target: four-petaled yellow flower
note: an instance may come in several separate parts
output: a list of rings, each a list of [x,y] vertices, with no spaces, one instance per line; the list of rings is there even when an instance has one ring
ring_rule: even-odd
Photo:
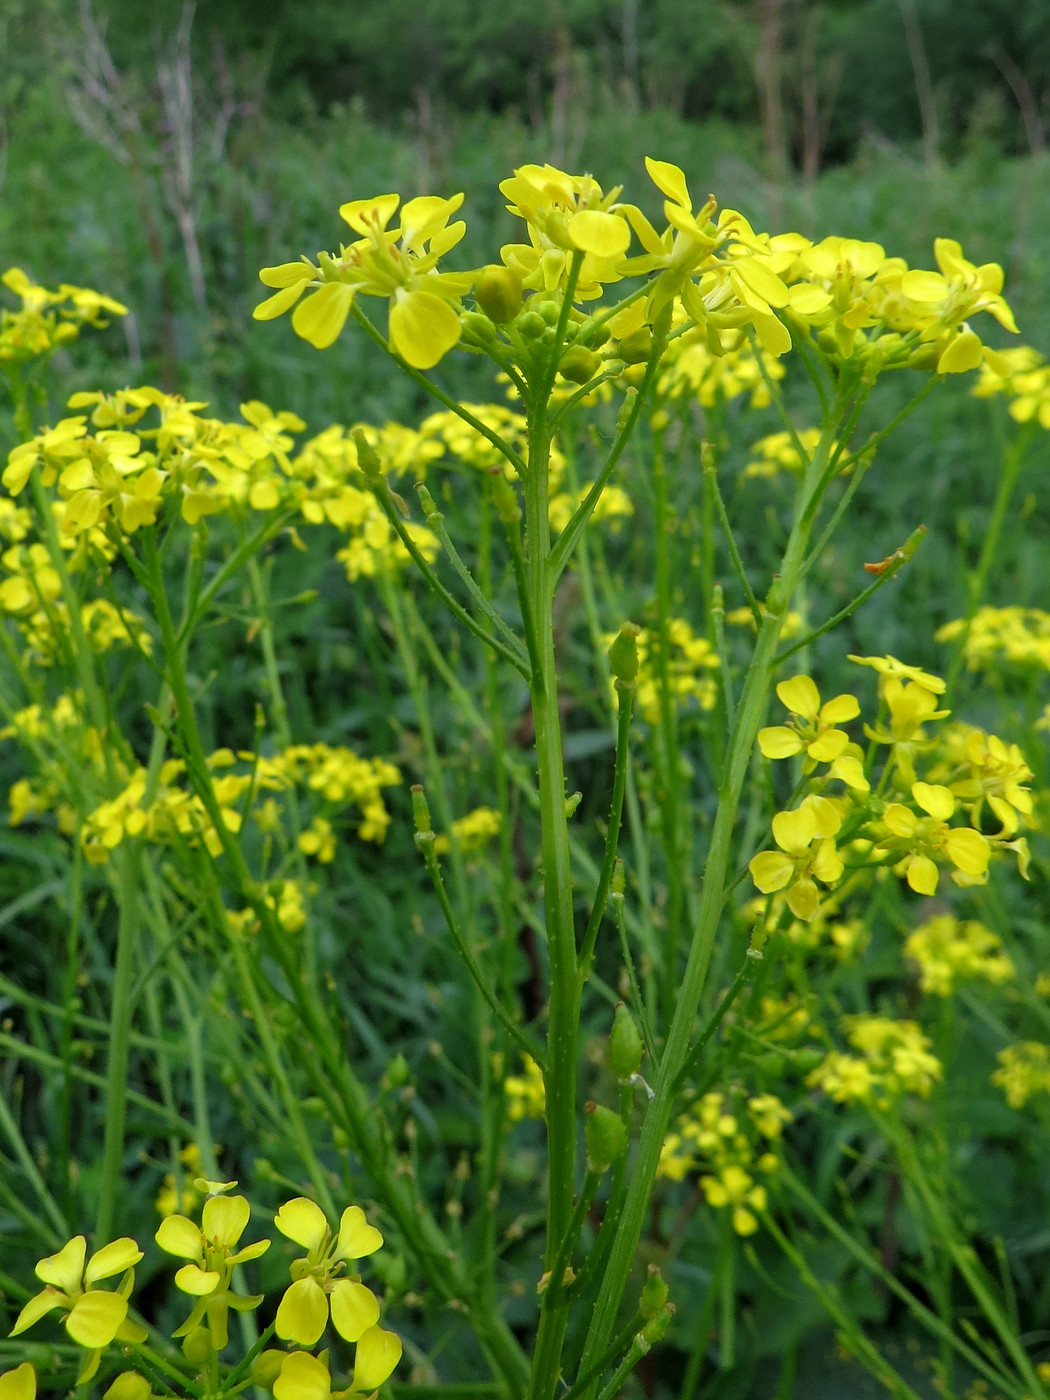
[[[262,1295],[242,1296],[231,1292],[232,1272],[237,1265],[260,1257],[270,1246],[270,1240],[261,1240],[237,1252],[236,1246],[251,1216],[247,1198],[213,1195],[204,1203],[201,1226],[179,1214],[169,1216],[160,1225],[155,1236],[157,1242],[167,1253],[192,1261],[178,1270],[175,1276],[176,1287],[197,1299],[187,1321],[172,1335],[185,1337],[206,1322],[215,1351],[221,1351],[228,1342],[228,1310],[250,1311],[262,1301]],[[206,1188],[224,1190],[237,1183],[208,1183]]]
[[[102,1350],[118,1337],[129,1342],[145,1340],[146,1332],[135,1323],[127,1321],[128,1300],[134,1281],[133,1268],[144,1257],[136,1242],[127,1236],[104,1246],[86,1260],[86,1238],[78,1234],[57,1253],[38,1262],[34,1273],[47,1286],[23,1307],[9,1335],[19,1335],[57,1307],[66,1311],[63,1321],[71,1339],[89,1351],[78,1380],[79,1384],[91,1378],[97,1368]],[[113,1291],[96,1288],[95,1284],[118,1274],[124,1275],[117,1289]]]
[[[347,1263],[371,1255],[383,1245],[383,1234],[367,1222],[360,1206],[350,1206],[343,1211],[338,1231],[334,1236],[325,1215],[313,1201],[299,1196],[283,1205],[275,1217],[275,1225],[284,1235],[309,1251],[306,1258],[295,1260],[289,1268],[294,1281],[286,1291],[276,1314],[277,1336],[310,1347],[320,1339],[328,1320],[330,1307],[333,1326],[346,1341],[356,1342],[379,1321],[379,1302],[358,1276],[340,1277]]]
[[[819,912],[819,897],[815,880],[829,886],[837,882],[844,868],[833,839],[841,824],[839,812],[831,801],[811,794],[797,810],[775,814],[772,823],[773,835],[780,850],[760,852],[748,863],[752,878],[759,891],[769,894],[786,888],[786,902],[796,917],[808,922]]]
[[[912,798],[926,816],[920,816],[901,803],[890,803],[883,814],[883,821],[890,835],[880,843],[884,850],[905,852],[895,869],[915,892],[928,896],[936,893],[940,873],[932,856],[945,855],[955,868],[953,879],[960,884],[983,883],[986,878],[991,849],[987,838],[977,831],[966,827],[950,828],[947,824],[956,809],[956,799],[950,790],[943,785],[916,782],[911,785]]]
[[[808,675],[798,675],[777,685],[777,695],[793,716],[787,725],[764,728],[758,734],[759,747],[764,756],[773,759],[785,758],[805,752],[803,771],[809,773],[820,763],[834,763],[842,758],[850,742],[847,732],[835,726],[857,717],[861,710],[855,696],[843,693],[822,705],[817,687]],[[852,765],[835,774],[854,786],[867,786],[859,762],[854,759]]]

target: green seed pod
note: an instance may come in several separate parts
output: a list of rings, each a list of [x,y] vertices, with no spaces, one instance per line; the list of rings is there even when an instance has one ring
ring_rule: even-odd
[[[589,1102],[584,1106],[587,1116],[585,1132],[588,1166],[590,1170],[601,1173],[606,1170],[626,1152],[628,1141],[627,1129],[619,1114],[604,1106]]]
[[[629,1081],[640,1067],[644,1053],[644,1044],[635,1020],[625,1004],[621,1002],[615,1008],[613,1025],[609,1041],[609,1064],[621,1082]]]
[[[490,321],[500,325],[507,324],[515,318],[521,309],[523,298],[523,289],[521,279],[518,274],[508,267],[500,265],[488,265],[482,271],[474,287],[475,301]]]
[[[530,302],[530,309],[525,311],[517,318],[516,327],[523,338],[527,340],[536,340],[547,328],[547,324],[542,317],[533,310]]]
[[[357,451],[358,464],[369,479],[376,479],[382,475],[382,465],[378,456],[360,428],[354,428],[352,435]]]
[[[559,363],[558,370],[562,377],[574,383],[585,384],[599,373],[601,368],[601,361],[597,354],[581,345],[574,345],[563,354]]]
[[[414,824],[417,834],[431,835],[433,829],[429,806],[422,785],[416,784],[411,787],[411,798]]]
[[[639,1302],[639,1310],[644,1318],[648,1321],[656,1317],[665,1307],[668,1300],[669,1288],[662,1276],[658,1265],[651,1262],[648,1266],[648,1275]]]
[[[516,490],[500,469],[496,469],[490,477],[493,501],[500,519],[506,524],[511,524],[520,520],[522,515],[521,507]]]
[[[637,642],[641,629],[634,623],[624,622],[609,648],[607,653],[614,680],[630,687],[636,682],[639,664]]]
[[[616,356],[629,365],[648,362],[652,348],[652,336],[649,328],[644,326],[629,335],[619,342],[616,348]]]
[[[667,1332],[672,1318],[676,1310],[673,1304],[667,1303],[657,1315],[647,1322],[642,1330],[641,1335],[650,1346],[662,1341]]]

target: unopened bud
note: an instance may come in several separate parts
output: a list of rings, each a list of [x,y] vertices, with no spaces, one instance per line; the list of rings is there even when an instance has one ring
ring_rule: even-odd
[[[414,824],[417,834],[428,835],[432,834],[432,821],[428,803],[422,785],[416,784],[411,787],[411,798]]]
[[[584,1106],[587,1116],[585,1127],[585,1138],[589,1170],[600,1173],[604,1172],[626,1152],[628,1141],[627,1129],[619,1114],[604,1106],[589,1102]]]
[[[609,1063],[620,1082],[628,1082],[640,1067],[644,1053],[644,1044],[635,1020],[626,1005],[621,1002],[615,1008],[613,1025],[609,1041]]]
[[[382,475],[382,466],[379,458],[371,444],[368,442],[362,429],[356,427],[352,432],[352,437],[356,446],[358,463],[367,477],[374,479]]]
[[[633,686],[637,679],[639,663],[637,641],[641,629],[635,624],[628,621],[621,624],[620,630],[609,647],[608,656],[611,671],[616,681],[626,686]]]
[[[597,354],[581,345],[574,345],[563,354],[559,363],[558,370],[562,377],[574,383],[585,384],[600,372],[602,362]]]
[[[561,314],[561,307],[558,302],[546,299],[534,303],[533,308],[544,320],[547,325],[552,327],[557,325]]]
[[[541,336],[548,326],[543,318],[530,308],[528,311],[523,312],[516,321],[516,326],[522,337],[526,340],[534,340]]]
[[[251,1367],[250,1374],[252,1384],[267,1389],[272,1389],[286,1359],[287,1353],[273,1349],[266,1349],[256,1358]]]
[[[668,1285],[662,1276],[658,1265],[651,1262],[648,1266],[648,1274],[639,1302],[639,1311],[646,1320],[650,1321],[662,1311],[667,1303],[669,1292]]]
[[[515,271],[503,265],[489,265],[483,269],[474,287],[475,301],[490,321],[500,325],[511,322],[522,308],[523,290],[521,279]]]
[[[392,1089],[402,1088],[407,1082],[410,1076],[410,1066],[403,1054],[399,1053],[389,1062],[384,1075],[385,1085]]]
[[[598,349],[609,341],[611,334],[607,324],[594,321],[584,321],[580,326],[576,339],[576,343],[592,349]]]
[[[617,357],[629,365],[643,363],[649,360],[652,348],[652,336],[649,328],[645,326],[633,332],[618,343],[616,350]]]

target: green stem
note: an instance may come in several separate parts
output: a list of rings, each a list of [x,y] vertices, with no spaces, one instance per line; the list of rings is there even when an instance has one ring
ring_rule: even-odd
[[[591,913],[577,959],[582,992],[593,957],[596,940],[605,911],[616,863],[628,769],[630,732],[635,692],[635,684],[616,681],[616,688],[619,699],[613,785],[603,859]]]

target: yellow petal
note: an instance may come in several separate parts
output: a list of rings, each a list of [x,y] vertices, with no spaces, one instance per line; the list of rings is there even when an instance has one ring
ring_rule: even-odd
[[[820,709],[819,716],[822,723],[832,725],[837,725],[848,721],[858,716],[860,712],[860,706],[855,696],[848,694],[843,694],[829,701]]]
[[[259,274],[260,280],[267,286],[278,288],[287,288],[305,279],[309,279],[314,276],[315,270],[312,266],[302,261],[262,268]]]
[[[907,884],[917,893],[931,897],[936,891],[939,878],[937,867],[929,857],[919,855],[910,860],[907,869]]]
[[[795,731],[785,726],[776,726],[761,729],[757,737],[760,750],[765,757],[772,759],[783,759],[799,753],[803,747],[802,741]]]
[[[28,1362],[23,1362],[16,1368],[0,1376],[0,1400],[35,1400],[36,1392],[36,1375],[33,1366]]]
[[[362,1284],[340,1278],[333,1284],[331,1296],[331,1317],[336,1330],[347,1342],[357,1342],[364,1332],[378,1322],[380,1311],[376,1297]]]
[[[687,210],[691,210],[691,203],[683,171],[676,165],[646,157],[645,162],[646,169],[653,182],[664,195]]]
[[[760,853],[751,860],[749,867],[753,882],[762,893],[770,893],[781,889],[790,882],[794,873],[794,865],[787,856],[779,852],[770,851]]]
[[[599,258],[618,258],[625,254],[630,243],[631,229],[625,219],[617,215],[595,210],[585,210],[572,215],[568,221],[569,235],[574,246],[578,249]]]
[[[912,300],[924,303],[936,303],[942,301],[948,294],[950,289],[944,277],[940,274],[932,271],[916,269],[906,272],[901,279],[900,287],[903,295]]]
[[[942,785],[917,782],[912,785],[912,794],[917,804],[931,816],[940,821],[946,821],[951,817],[955,809],[955,798],[949,789]]]
[[[312,279],[308,276],[300,279],[291,285],[283,288],[256,306],[252,313],[254,320],[265,321],[278,317],[296,303],[303,292],[310,284]]]
[[[391,1375],[401,1358],[402,1344],[399,1337],[394,1333],[375,1326],[366,1331],[358,1343],[351,1392],[371,1391],[379,1387]]]
[[[128,1305],[127,1300],[117,1293],[98,1290],[93,1290],[82,1295],[66,1318],[65,1322],[68,1333],[78,1344],[92,1349],[106,1347],[113,1339],[127,1313]]]
[[[897,802],[888,804],[883,814],[883,822],[892,834],[899,837],[911,837],[916,830],[917,820],[914,814],[902,804]]]
[[[813,741],[806,746],[809,757],[818,762],[831,762],[843,753],[849,742],[849,738],[845,731],[834,729],[830,729],[821,734]]]
[[[354,1260],[369,1256],[382,1247],[384,1241],[381,1232],[366,1221],[363,1210],[358,1206],[350,1206],[344,1210],[340,1223],[337,1252],[339,1258]]]
[[[796,810],[777,813],[772,820],[773,834],[780,848],[790,854],[801,854],[809,845],[816,833],[817,825],[816,818],[810,808],[803,806]]]
[[[818,795],[812,794],[805,798],[802,805],[812,813],[815,822],[816,834],[823,838],[835,835],[841,827],[841,817],[838,809],[834,803]]]
[[[275,1329],[278,1337],[310,1348],[320,1339],[328,1320],[328,1304],[325,1292],[314,1277],[304,1277],[291,1284],[284,1294],[276,1315]]]
[[[389,331],[392,347],[408,364],[418,369],[430,369],[459,342],[461,328],[459,317],[448,303],[429,293],[413,291],[402,296],[392,304],[389,315]]]
[[[356,231],[366,235],[377,229],[385,229],[400,201],[399,194],[388,194],[367,199],[352,201],[342,204],[339,209],[340,216]]]
[[[196,1259],[200,1254],[203,1246],[200,1228],[187,1218],[181,1215],[176,1214],[167,1217],[162,1221],[155,1234],[156,1243],[166,1252],[181,1258]]]
[[[329,1228],[327,1219],[315,1202],[303,1197],[297,1197],[285,1203],[278,1211],[274,1218],[274,1224],[283,1235],[312,1252],[321,1245]]]
[[[132,1370],[120,1373],[104,1393],[103,1400],[149,1400],[151,1392],[150,1382],[144,1377]]]
[[[80,1289],[86,1252],[86,1237],[79,1235],[70,1240],[59,1252],[38,1262],[35,1269],[37,1277],[42,1281],[67,1293]]]
[[[786,901],[791,911],[798,918],[806,922],[810,921],[819,913],[819,896],[814,882],[807,877],[798,880],[787,890]]]
[[[841,780],[849,787],[857,791],[864,792],[870,791],[870,784],[864,773],[862,761],[852,756],[843,756],[835,760],[831,765],[830,776]]]
[[[808,675],[798,675],[790,679],[779,683],[776,688],[777,694],[781,701],[790,711],[808,719],[815,719],[820,709],[819,693],[813,680]]]
[[[735,274],[734,283],[739,291],[739,285],[736,281],[736,276],[769,307],[781,307],[789,304],[790,296],[785,283],[758,257],[747,257],[731,263],[731,270]]]
[[[981,833],[969,828],[959,828],[950,832],[945,840],[945,850],[955,866],[966,874],[981,875],[986,871],[990,856],[990,847],[988,841]]]
[[[176,1286],[183,1292],[196,1297],[206,1297],[214,1292],[220,1281],[220,1274],[214,1270],[204,1270],[193,1264],[187,1264],[177,1271],[175,1277]]]
[[[50,1287],[30,1299],[21,1310],[9,1335],[15,1336],[33,1326],[35,1322],[60,1305],[61,1299],[60,1295]]]
[[[330,282],[323,285],[318,291],[299,302],[292,316],[292,326],[297,335],[306,340],[316,348],[323,349],[334,343],[344,326],[354,298],[354,289],[345,283]]]
[[[978,336],[970,329],[964,328],[950,341],[948,346],[941,355],[937,364],[937,372],[942,374],[967,372],[978,367],[982,359],[982,345]]]
[[[90,1257],[85,1273],[85,1282],[89,1288],[96,1282],[123,1272],[141,1261],[143,1254],[135,1240],[129,1237],[123,1237],[105,1246]]]
[[[756,311],[752,317],[756,333],[762,347],[769,353],[779,357],[792,349],[791,335],[786,326],[773,314],[762,314]]]
[[[211,1198],[205,1202],[202,1213],[202,1231],[207,1238],[219,1245],[229,1247],[235,1246],[248,1223],[250,1212],[249,1202],[243,1197],[220,1196]]]
[[[274,1383],[273,1390],[276,1400],[329,1400],[331,1392],[331,1381],[327,1367],[322,1361],[306,1352],[295,1352],[285,1358],[280,1374]]]

